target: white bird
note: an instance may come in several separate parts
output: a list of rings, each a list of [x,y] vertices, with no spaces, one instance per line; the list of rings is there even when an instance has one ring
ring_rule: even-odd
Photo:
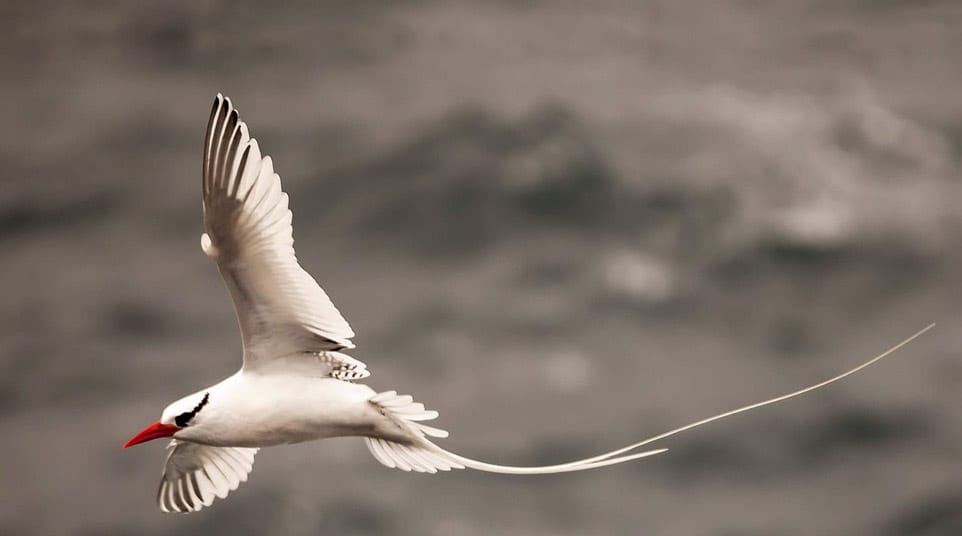
[[[293,247],[292,214],[270,157],[263,155],[229,98],[216,95],[207,130],[203,158],[203,205],[206,232],[201,236],[202,250],[215,262],[231,294],[243,341],[243,365],[237,373],[218,383],[177,400],[165,408],[159,421],[138,433],[125,444],[125,448],[154,439],[172,437],[157,496],[160,509],[166,512],[193,512],[210,505],[216,497],[223,498],[247,478],[258,448],[339,436],[362,436],[374,458],[388,467],[431,473],[466,468],[506,474],[543,474],[587,470],[663,453],[665,448],[628,454],[632,450],[695,426],[802,394],[834,382],[875,362],[932,328],[932,324],[871,360],[843,374],[801,390],[715,416],[602,455],[558,465],[535,467],[516,467],[490,464],[460,456],[436,445],[427,437],[444,438],[448,432],[422,423],[439,415],[394,390],[379,393],[358,381],[370,375],[365,364],[343,352],[353,348],[353,330],[314,279],[298,264]]]

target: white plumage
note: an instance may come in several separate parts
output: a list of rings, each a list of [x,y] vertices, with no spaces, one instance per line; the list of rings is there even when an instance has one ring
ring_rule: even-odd
[[[260,447],[340,436],[362,436],[374,458],[387,467],[430,473],[468,468],[507,474],[538,474],[577,471],[621,463],[663,452],[667,449],[628,453],[652,442],[705,423],[802,394],[838,380],[875,362],[933,327],[929,326],[882,354],[848,372],[802,390],[727,412],[596,457],[551,466],[519,467],[490,464],[448,452],[427,439],[447,437],[448,432],[422,423],[437,418],[438,413],[393,390],[380,393],[357,381],[371,375],[364,363],[342,352],[353,348],[351,327],[316,281],[299,265],[293,248],[292,215],[271,158],[263,155],[230,100],[218,94],[211,112],[203,153],[203,200],[205,231],[201,237],[201,250],[216,263],[232,298],[243,341],[243,368],[221,382],[175,401],[164,410],[160,420],[133,437],[125,447],[163,437],[173,437],[158,491],[157,503],[164,512],[195,512],[236,489],[247,478]]]

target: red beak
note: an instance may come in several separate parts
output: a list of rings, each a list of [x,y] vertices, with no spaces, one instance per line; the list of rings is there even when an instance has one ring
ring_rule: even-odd
[[[173,425],[163,424],[158,421],[141,431],[124,444],[123,448],[128,448],[135,445],[148,441],[164,437],[169,437],[181,429]]]

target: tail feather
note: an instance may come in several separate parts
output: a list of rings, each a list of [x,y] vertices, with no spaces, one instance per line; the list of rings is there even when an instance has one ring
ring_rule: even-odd
[[[425,439],[422,444],[414,445],[405,445],[380,438],[365,438],[368,448],[379,462],[388,467],[409,471],[435,473],[439,470],[446,471],[453,469],[462,469],[466,467],[450,457],[433,451],[427,445],[433,445]]]
[[[373,456],[385,466],[408,471],[435,473],[439,470],[443,471],[468,468],[489,472],[508,474],[546,474],[585,470],[621,463],[657,454],[668,450],[661,449],[602,459],[587,459],[557,465],[534,467],[520,467],[492,464],[464,457],[444,449],[428,440],[426,436],[443,438],[449,436],[447,431],[422,424],[421,420],[431,420],[438,416],[436,411],[425,410],[423,404],[414,402],[410,395],[399,395],[393,390],[374,395],[370,401],[384,410],[385,414],[392,416],[396,422],[410,432],[413,441],[406,444],[375,437],[364,438]]]
[[[464,457],[443,449],[432,443],[427,442],[429,446],[433,448],[434,452],[446,459],[468,468],[493,473],[521,475],[552,474],[588,470],[622,463],[666,452],[667,448],[658,449],[616,457],[611,457],[598,460],[591,458],[555,465],[526,467],[499,465],[480,461]]]
[[[593,469],[627,462],[665,452],[665,448],[626,454],[643,446],[693,428],[740,413],[796,397],[836,382],[865,368],[891,354],[932,328],[931,324],[882,353],[856,367],[829,379],[790,393],[728,411],[675,429],[633,444],[596,456],[557,465],[529,467],[498,465],[467,458],[446,450],[429,441],[425,436],[446,437],[448,432],[416,422],[436,418],[437,412],[424,409],[423,404],[413,402],[413,398],[408,395],[397,395],[396,391],[389,391],[375,395],[369,401],[384,409],[384,413],[394,417],[396,423],[408,430],[412,435],[410,443],[403,444],[380,438],[366,438],[369,449],[378,461],[387,466],[404,470],[434,473],[438,470],[444,470],[469,468],[486,472],[521,475],[561,473]]]

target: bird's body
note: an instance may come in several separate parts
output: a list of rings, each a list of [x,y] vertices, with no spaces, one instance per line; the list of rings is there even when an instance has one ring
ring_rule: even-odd
[[[177,439],[215,446],[265,447],[342,436],[369,436],[392,432],[390,422],[369,400],[376,392],[365,384],[353,383],[326,377],[311,377],[298,374],[250,373],[242,369],[221,382],[187,397],[193,399],[208,393],[211,401],[198,416],[197,421],[174,434]],[[393,433],[392,437],[404,440],[411,440]]]
[[[124,447],[163,437],[173,437],[158,492],[158,504],[163,511],[192,512],[211,504],[215,497],[223,498],[248,477],[258,448],[342,436],[361,436],[375,459],[389,467],[430,473],[465,468],[508,474],[541,474],[577,471],[612,465],[661,453],[668,449],[632,452],[639,447],[705,423],[802,394],[841,379],[877,361],[930,328],[926,328],[882,354],[848,372],[802,390],[727,412],[598,456],[552,466],[518,467],[491,464],[459,456],[436,445],[427,437],[446,438],[447,432],[422,423],[439,416],[408,396],[389,391],[379,393],[360,381],[371,375],[364,363],[345,353],[353,348],[351,327],[314,279],[299,264],[293,250],[292,215],[271,158],[263,155],[230,100],[219,95],[215,98],[204,146],[202,182],[205,231],[201,237],[201,249],[216,263],[233,301],[243,341],[243,365],[237,373],[216,384],[175,401],[164,410],[160,420],[133,437]]]

